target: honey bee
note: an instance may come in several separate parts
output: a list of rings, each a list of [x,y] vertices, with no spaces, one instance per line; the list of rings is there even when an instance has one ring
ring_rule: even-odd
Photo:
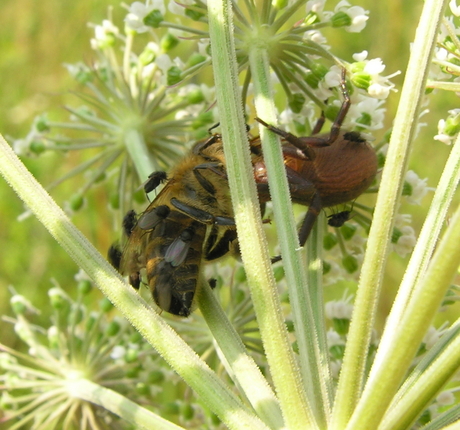
[[[225,169],[225,162],[220,135],[216,134],[207,139],[196,143],[191,152],[168,176],[156,172],[150,176],[146,186],[150,192],[162,182],[166,180],[164,187],[143,213],[136,217],[133,211],[128,213],[123,222],[123,229],[128,241],[123,252],[115,252],[116,248],[109,249],[109,258],[122,274],[128,275],[132,286],[138,289],[144,273],[156,304],[163,310],[175,315],[187,317],[193,309],[193,301],[202,262],[214,260],[228,254],[236,244],[236,231]]]

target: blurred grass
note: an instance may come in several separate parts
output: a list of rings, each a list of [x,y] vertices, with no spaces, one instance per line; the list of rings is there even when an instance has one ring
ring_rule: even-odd
[[[76,101],[68,92],[76,87],[62,64],[83,61],[90,62],[93,54],[89,46],[89,41],[94,29],[87,27],[88,22],[98,23],[107,16],[108,6],[114,3],[109,0],[96,0],[76,2],[62,2],[58,0],[1,0],[0,5],[0,131],[7,137],[23,138],[28,132],[33,118],[44,111],[49,111],[54,119],[63,119],[69,116],[60,106],[67,103],[75,105]],[[74,276],[78,269],[69,256],[64,253],[38,221],[31,217],[21,222],[16,219],[24,210],[21,202],[2,178],[0,185],[0,314],[10,314],[8,285],[12,285],[17,291],[26,295],[43,312],[39,319],[48,320],[49,315],[45,308],[49,307],[46,291],[52,286],[50,279],[55,278],[64,289],[75,288]],[[106,226],[102,230],[97,227],[110,225],[104,192],[100,189],[91,194],[93,201],[89,205],[90,210],[76,216],[74,220],[100,250],[106,250],[112,234]],[[51,154],[39,159],[24,159],[25,163],[41,183],[48,184],[60,176],[79,160],[80,155],[72,154],[66,157]],[[58,188],[52,195],[61,204],[79,187],[68,183]],[[0,342],[15,345],[15,339],[9,334],[11,330],[2,330]],[[96,211],[94,201],[100,202]]]
[[[88,0],[77,2],[62,2],[58,0],[1,0],[0,5],[0,130],[7,137],[21,137],[26,134],[35,115],[49,110],[53,119],[66,118],[68,114],[59,107],[66,103],[76,105],[80,103],[67,92],[75,88],[62,63],[90,62],[93,54],[88,43],[94,31],[86,26],[88,22],[99,23],[106,17],[108,5],[114,6],[114,17],[120,19],[125,14],[119,3],[108,0]],[[50,279],[54,278],[66,289],[76,288],[73,278],[77,268],[68,256],[62,251],[39,223],[31,217],[20,223],[16,217],[24,211],[20,201],[4,182],[0,180],[0,293],[0,314],[10,314],[7,287],[12,285],[43,310],[48,304],[46,292],[51,286]],[[366,29],[358,35],[339,31],[325,31],[333,51],[349,61],[354,52],[369,51],[369,58],[381,57],[386,65],[386,73],[390,74],[405,67],[422,3],[418,0],[377,2],[367,0],[353,2],[370,10],[370,18]],[[450,149],[433,140],[438,120],[446,115],[446,110],[458,107],[459,101],[455,95],[440,93],[431,98],[430,113],[423,118],[429,124],[422,129],[416,143],[410,168],[414,168],[422,178],[429,176],[429,186],[435,186],[442,170],[432,166],[442,166]],[[106,191],[101,187],[91,191],[88,207],[74,217],[74,221],[103,254],[114,237],[110,216],[106,203]],[[71,154],[65,158],[52,154],[25,162],[42,184],[48,184],[68,170],[82,155]],[[383,316],[387,314],[407,261],[393,255],[390,259],[391,268],[386,279],[385,293],[380,309]],[[422,207],[404,206],[401,212],[414,214],[414,229],[419,230],[430,200],[431,196],[424,198]],[[79,186],[69,182],[53,191],[53,196],[61,205]],[[390,127],[399,98],[398,93],[392,93],[387,104],[386,127]],[[0,341],[12,345],[15,341],[3,329]],[[403,79],[402,75],[392,79],[398,89],[402,86]],[[451,319],[460,312],[458,305],[449,314]],[[384,131],[374,134],[378,143]],[[41,317],[46,319],[46,310]]]

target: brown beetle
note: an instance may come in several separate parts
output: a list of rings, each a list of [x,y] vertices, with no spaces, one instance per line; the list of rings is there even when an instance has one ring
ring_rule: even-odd
[[[292,202],[309,206],[308,210],[299,231],[299,238],[300,246],[304,245],[322,208],[330,207],[348,202],[355,199],[365,191],[372,183],[376,175],[378,166],[376,153],[372,146],[364,139],[360,133],[340,130],[350,106],[350,100],[345,83],[345,69],[340,83],[344,100],[338,115],[331,128],[330,133],[316,136],[319,132],[324,122],[324,114],[315,127],[313,136],[305,137],[299,137],[270,125],[259,118],[255,119],[273,132],[282,137],[282,148]],[[259,197],[262,202],[270,200],[267,187],[268,181],[264,162],[261,158],[254,165],[255,178],[258,185]],[[280,257],[275,257],[272,261],[279,261]]]

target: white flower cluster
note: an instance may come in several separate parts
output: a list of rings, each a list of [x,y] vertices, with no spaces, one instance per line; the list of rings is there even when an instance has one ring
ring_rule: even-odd
[[[330,301],[326,303],[325,308],[325,313],[327,318],[332,320],[333,319],[346,319],[350,320],[353,308],[353,304],[351,303],[353,296],[345,293],[341,300],[335,301]]]
[[[406,200],[409,204],[416,205],[421,205],[421,201],[425,196],[428,192],[436,190],[433,188],[427,186],[427,182],[428,178],[421,179],[414,171],[410,170],[406,174],[405,180],[410,186],[411,190],[409,195],[405,195]]]
[[[164,15],[166,11],[165,6],[163,0],[146,0],[145,3],[137,1],[133,2],[129,7],[129,11],[125,19],[125,23],[127,28],[138,33],[143,33],[149,31],[151,28],[144,23],[144,20],[152,11],[157,10],[161,12]]]
[[[392,243],[393,250],[399,255],[404,258],[408,254],[412,251],[415,245],[416,241],[415,230],[411,227],[410,223],[412,218],[410,214],[396,214],[394,226],[399,233],[399,237],[397,239],[395,243]]]
[[[315,13],[318,17],[320,21],[328,21],[336,14],[340,12],[345,14],[350,18],[351,24],[345,27],[346,31],[351,32],[360,32],[365,28],[368,18],[368,11],[358,6],[351,6],[349,2],[345,0],[339,2],[332,13],[332,11],[324,11],[324,7],[326,0],[309,0],[306,5],[306,10],[307,14],[311,12]]]
[[[434,136],[434,139],[439,141],[447,145],[451,145],[456,137],[460,129],[460,109],[453,109],[448,111],[448,118],[439,120],[438,125],[438,134]]]

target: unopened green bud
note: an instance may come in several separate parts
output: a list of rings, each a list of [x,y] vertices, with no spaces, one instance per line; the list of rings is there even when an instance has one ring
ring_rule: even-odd
[[[82,208],[85,202],[85,201],[84,197],[80,194],[75,194],[70,198],[69,203],[69,205],[72,211],[76,212]]]
[[[455,116],[457,117],[451,117],[446,120],[444,128],[444,134],[448,135],[449,136],[455,136],[460,130],[460,125],[459,116]]]
[[[291,110],[295,113],[300,113],[305,103],[305,98],[302,94],[298,93],[294,93],[290,99],[289,102],[289,106]]]
[[[111,321],[107,326],[105,330],[106,335],[110,337],[113,336],[114,336],[119,333],[120,329],[120,325],[119,323],[115,321]]]
[[[188,403],[183,403],[180,407],[180,413],[183,419],[187,421],[192,420],[195,414],[195,412],[193,406]]]
[[[289,3],[288,0],[272,0],[272,5],[273,7],[278,9],[279,10],[283,9],[287,7]]]
[[[342,264],[346,271],[351,274],[352,273],[356,272],[358,269],[358,262],[356,258],[355,257],[351,255],[346,255],[342,260]]]
[[[335,345],[330,348],[329,349],[330,352],[333,359],[338,360],[343,359],[345,347],[342,345]]]
[[[48,295],[50,299],[51,306],[56,309],[61,310],[67,308],[68,308],[69,304],[68,300],[64,292],[59,288],[52,288],[48,291]]]
[[[170,86],[174,85],[178,83],[182,80],[182,70],[176,66],[172,66],[167,72],[167,85]]]
[[[352,24],[352,20],[350,16],[345,13],[341,11],[340,11],[336,13],[331,17],[331,21],[332,27],[336,28],[341,27],[347,27],[351,25]]]
[[[108,312],[112,310],[113,309],[113,305],[108,299],[104,297],[104,298],[100,300],[99,305],[99,306],[103,313],[104,312]]]
[[[184,13],[185,13],[186,16],[195,21],[199,21],[201,18],[205,16],[204,13],[201,12],[197,10],[189,8],[186,8]]]
[[[187,101],[191,104],[197,104],[202,103],[205,99],[204,95],[200,88],[196,88],[188,93],[187,96]]]
[[[360,88],[366,90],[368,89],[371,83],[371,77],[368,73],[362,72],[358,72],[360,73],[353,73],[351,77],[351,80],[354,85],[358,88]]]
[[[144,17],[143,22],[146,26],[149,26],[154,28],[158,28],[160,24],[164,19],[160,11],[158,10],[154,10]]]
[[[92,290],[92,283],[88,280],[83,280],[79,282],[77,286],[78,292],[83,295],[85,295],[89,294]]]
[[[165,376],[163,372],[158,370],[153,371],[149,372],[147,379],[149,384],[158,384],[162,383],[165,379]]]
[[[340,230],[345,240],[349,240],[353,237],[356,232],[357,228],[355,225],[351,224],[344,224],[341,228],[341,230]]]
[[[170,33],[168,33],[164,36],[163,36],[160,42],[160,46],[162,51],[166,53],[167,52],[168,52],[174,48],[179,44],[179,39]]]
[[[325,250],[329,250],[333,248],[338,242],[337,236],[334,234],[329,232],[329,233],[326,234],[323,239],[323,246]]]
[[[135,362],[138,358],[139,354],[139,350],[131,348],[126,351],[125,357],[124,357],[126,362],[129,363]]]
[[[333,318],[332,320],[333,326],[336,332],[342,335],[344,335],[348,333],[349,328],[350,320],[345,318]]]

